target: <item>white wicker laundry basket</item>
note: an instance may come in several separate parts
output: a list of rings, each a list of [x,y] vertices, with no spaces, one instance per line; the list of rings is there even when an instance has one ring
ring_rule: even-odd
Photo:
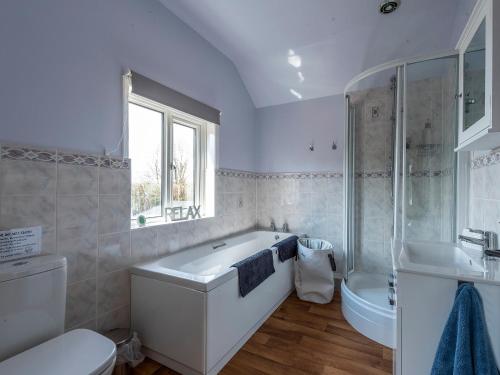
[[[323,304],[329,303],[333,299],[334,291],[334,273],[335,267],[333,245],[329,242],[321,239],[305,238],[298,239],[298,256],[295,265],[295,285],[298,297],[302,300]]]

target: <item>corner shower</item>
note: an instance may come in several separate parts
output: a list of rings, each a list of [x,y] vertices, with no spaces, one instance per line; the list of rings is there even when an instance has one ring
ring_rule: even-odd
[[[394,294],[392,290],[392,262],[391,249],[392,239],[453,241],[455,231],[456,159],[454,152],[457,116],[458,60],[457,55],[442,55],[435,58],[389,63],[369,70],[353,79],[345,89],[346,109],[346,150],[344,170],[344,213],[345,217],[344,246],[346,250],[345,277],[342,286],[342,309],[345,317],[354,327],[366,336],[389,347],[395,347],[395,323]]]

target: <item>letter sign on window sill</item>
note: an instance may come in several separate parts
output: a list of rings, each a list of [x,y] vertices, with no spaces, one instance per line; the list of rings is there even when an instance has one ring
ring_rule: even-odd
[[[197,218],[201,218],[200,210],[201,206],[190,206],[187,208],[179,206],[180,207],[168,207],[165,209],[166,217],[170,219],[171,222],[179,221],[192,220]]]
[[[12,260],[36,255],[41,252],[41,239],[42,229],[40,225],[35,227],[20,228],[4,231],[0,231],[0,262]]]

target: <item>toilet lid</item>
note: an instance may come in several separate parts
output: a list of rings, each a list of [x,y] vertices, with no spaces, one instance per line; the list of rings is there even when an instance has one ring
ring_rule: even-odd
[[[23,374],[60,375],[96,375],[102,372],[113,363],[116,355],[116,346],[111,340],[93,331],[85,329],[77,329],[66,333],[23,352],[0,363],[0,374],[19,375]]]

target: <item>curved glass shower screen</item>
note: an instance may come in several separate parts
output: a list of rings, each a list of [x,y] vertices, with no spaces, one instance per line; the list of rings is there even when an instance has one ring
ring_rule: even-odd
[[[376,72],[352,84],[346,94],[346,143],[345,183],[346,215],[346,277],[353,271],[374,274],[386,274],[392,272],[391,243],[393,237],[411,241],[434,240],[449,242],[454,240],[456,219],[456,154],[453,149],[456,143],[458,62],[458,57],[454,55],[404,64]]]
[[[453,240],[455,231],[456,183],[456,155],[454,151],[457,115],[456,101],[457,77],[457,56],[447,56],[418,62],[384,65],[384,69],[375,68],[355,79],[346,89],[346,143],[344,175],[345,179],[345,246],[347,258],[345,278],[342,284],[342,310],[349,323],[369,338],[389,347],[396,346],[395,329],[394,289],[388,287],[393,269],[391,250],[393,238],[409,241],[438,240],[449,242]]]

